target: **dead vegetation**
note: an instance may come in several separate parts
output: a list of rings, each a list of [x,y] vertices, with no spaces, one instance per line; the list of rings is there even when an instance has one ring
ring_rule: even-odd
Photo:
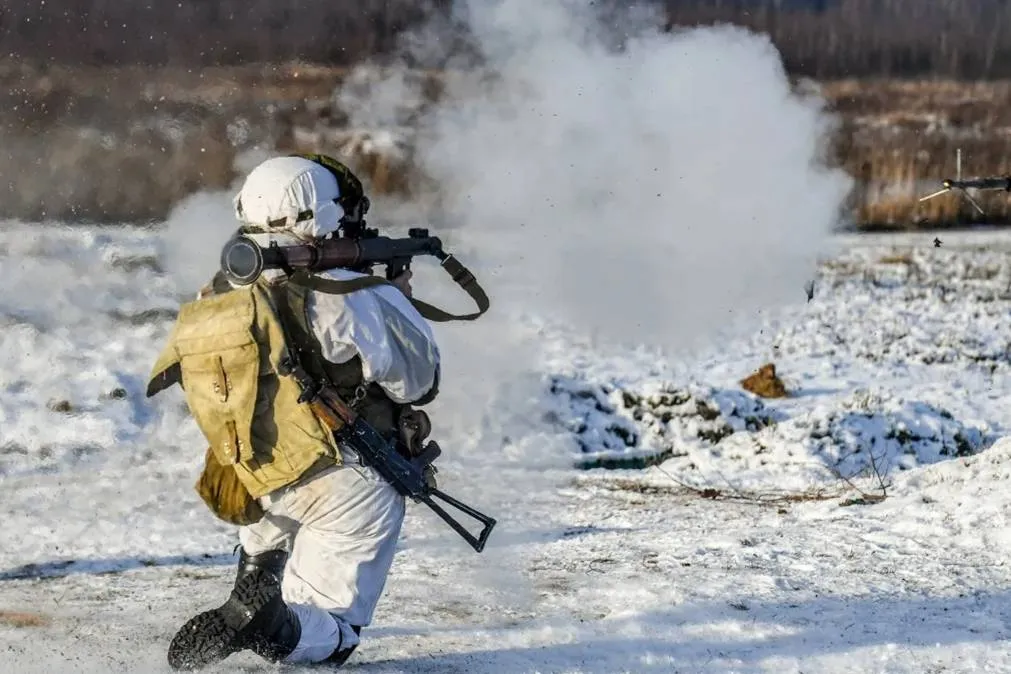
[[[938,190],[943,179],[956,177],[956,150],[962,150],[963,177],[1011,174],[1011,81],[965,82],[947,80],[909,81],[875,79],[823,82],[817,86],[841,124],[833,139],[832,160],[855,179],[855,188],[850,197],[849,206],[853,222],[861,228],[899,228],[969,224],[977,222],[1011,223],[1011,200],[1002,192],[987,192],[974,195],[986,213],[982,216],[966,201],[951,193],[920,204],[919,197]]]
[[[767,363],[754,373],[739,382],[743,389],[762,398],[783,398],[789,395],[783,382],[776,373],[775,364]]]
[[[198,190],[227,188],[235,181],[235,158],[252,147],[271,152],[325,152],[340,157],[361,174],[371,192],[404,198],[437,192],[413,162],[411,118],[402,129],[364,127],[353,123],[353,110],[343,109],[335,94],[354,70],[299,62],[193,69],[171,67],[42,65],[0,60],[0,165],[0,217],[101,222],[142,222],[163,219],[177,201]],[[849,80],[818,82],[817,88],[840,123],[830,142],[829,162],[844,169],[855,181],[843,215],[848,225],[868,229],[1011,222],[1011,198],[997,191],[974,195],[986,212],[985,218],[952,193],[921,204],[917,198],[939,188],[941,179],[955,176],[955,152],[961,147],[965,175],[1011,174],[1011,81],[986,82],[870,80]],[[423,107],[443,96],[446,72],[419,69],[411,74]]]
[[[233,181],[235,151],[223,137],[218,124],[213,122],[188,131],[177,140],[156,129],[131,130],[121,134],[107,133],[86,127],[57,129],[44,136],[14,136],[0,132],[0,185],[4,215],[35,221],[51,219],[99,222],[142,222],[163,219],[180,199],[201,190],[225,188]]]
[[[20,611],[0,609],[0,626],[19,628],[31,628],[44,627],[49,625],[51,621],[48,617],[38,613],[25,611]]]
[[[36,221],[54,219],[91,222],[142,222],[163,219],[177,201],[199,190],[224,188],[233,182],[235,157],[246,141],[242,133],[252,126],[265,126],[262,117],[246,113],[236,104],[226,105],[211,78],[209,90],[202,90],[172,71],[161,76],[131,68],[103,72],[96,69],[42,68],[6,63],[0,69],[0,216]]]
[[[196,191],[228,188],[234,183],[236,158],[243,150],[258,149],[269,152],[324,151],[342,157],[361,173],[373,193],[408,194],[415,173],[409,165],[409,149],[375,136],[378,130],[347,128],[347,115],[330,104],[330,98],[347,73],[346,69],[297,63],[199,69],[172,68],[43,66],[0,61],[0,202],[0,216],[34,221],[55,220],[106,223],[140,223],[164,219],[177,202]]]
[[[616,492],[624,492],[650,496],[689,496],[706,500],[783,507],[790,504],[833,500],[843,497],[853,488],[849,485],[841,484],[824,487],[815,487],[802,491],[792,491],[771,489],[765,490],[753,490],[741,489],[729,483],[719,486],[709,485],[701,486],[678,479],[675,475],[655,465],[652,468],[661,472],[669,484],[661,484],[645,481],[641,478],[584,476],[575,477],[573,484]]]
[[[836,483],[794,491],[778,489],[743,489],[725,480],[722,485],[706,484],[702,485],[689,482],[655,464],[648,467],[661,473],[669,484],[660,484],[637,477],[581,476],[574,478],[574,484],[615,492],[630,493],[647,496],[688,496],[705,500],[764,506],[778,506],[782,515],[786,513],[786,505],[837,500],[840,507],[877,504],[887,499],[890,483],[884,478],[875,462],[872,472],[873,484],[866,489],[855,479],[846,477],[837,471],[833,471],[837,479]]]

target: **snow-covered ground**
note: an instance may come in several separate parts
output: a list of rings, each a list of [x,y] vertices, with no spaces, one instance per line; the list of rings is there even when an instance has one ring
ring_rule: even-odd
[[[822,266],[813,299],[770,314],[753,331],[714,336],[703,351],[664,360],[648,349],[603,349],[536,315],[438,328],[447,362],[445,395],[431,410],[445,455],[440,462],[441,487],[500,520],[485,553],[477,555],[422,506],[411,506],[395,565],[373,626],[346,669],[363,672],[1011,672],[1011,566],[1011,440],[1005,440],[1011,387],[1011,234],[942,234],[943,247],[932,247],[933,234],[840,239],[840,252]],[[164,269],[163,243],[157,231],[4,225],[0,229],[0,577],[0,670],[14,672],[167,672],[164,654],[172,633],[188,616],[221,602],[231,585],[235,530],[211,518],[193,490],[204,446],[176,390],[147,401],[142,395],[146,376],[184,292]],[[453,365],[454,354],[467,349],[494,352],[521,333],[538,335],[538,367],[499,378],[507,363],[476,372],[474,361]],[[764,401],[742,391],[738,381],[771,360],[793,395]],[[663,464],[640,469],[580,470],[578,464],[659,458]],[[277,670],[247,654],[230,658],[218,671]],[[473,396],[478,382],[491,398]]]

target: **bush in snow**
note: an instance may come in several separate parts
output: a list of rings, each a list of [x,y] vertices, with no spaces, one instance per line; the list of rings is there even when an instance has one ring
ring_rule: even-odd
[[[969,456],[982,450],[988,443],[986,429],[961,423],[945,410],[925,402],[911,401],[861,389],[835,407],[819,409],[791,421],[790,426],[803,432],[811,452],[848,479],[874,470],[884,476],[896,469],[903,470],[955,457]]]
[[[671,469],[693,484],[712,479],[711,475],[732,474],[744,484],[802,488],[816,481],[850,480],[864,476],[876,477],[883,487],[891,472],[977,453],[989,444],[988,428],[961,422],[943,408],[920,401],[908,401],[887,394],[862,391],[787,415],[746,392],[698,386],[677,387],[664,383],[631,385],[558,375],[551,377],[549,421],[575,438],[579,451],[574,460],[578,468],[641,468],[668,461]]]
[[[549,420],[575,435],[582,453],[577,459],[578,467],[635,468],[655,464],[677,455],[685,455],[685,442],[716,444],[737,431],[755,431],[774,423],[780,417],[760,400],[744,392],[698,387],[680,389],[667,384],[656,386],[652,391],[638,391],[608,383],[592,382],[569,376],[552,376],[549,390],[555,403],[549,414]]]

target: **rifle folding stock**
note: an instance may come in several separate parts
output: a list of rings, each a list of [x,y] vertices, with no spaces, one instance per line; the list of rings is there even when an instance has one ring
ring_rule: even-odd
[[[429,479],[426,469],[434,468],[431,464],[404,457],[397,449],[395,441],[387,441],[360,416],[355,416],[351,424],[347,424],[336,434],[337,438],[344,441],[359,457],[364,465],[372,467],[400,493],[426,505],[463,538],[476,552],[481,552],[496,523],[494,519],[435,488]],[[452,517],[435,499],[439,500],[467,515],[483,525],[477,537],[471,533],[457,520]],[[430,460],[438,455],[438,451],[425,453]]]
[[[497,521],[437,489],[431,489],[427,495],[420,496],[415,499],[424,503],[431,509],[473,547],[475,551],[481,552]],[[453,518],[438,504],[432,498],[438,498],[453,507],[468,515],[484,525],[479,535],[475,536]]]

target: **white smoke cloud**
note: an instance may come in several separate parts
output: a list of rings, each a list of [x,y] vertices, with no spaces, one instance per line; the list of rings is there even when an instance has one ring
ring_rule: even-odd
[[[416,81],[394,70],[355,79],[355,89],[337,93],[355,118],[403,119],[405,103],[419,119],[414,159],[439,188],[439,200],[427,195],[416,203],[418,220],[425,218],[427,205],[442,202],[436,231],[477,274],[492,298],[492,311],[476,323],[439,325],[436,330],[444,356],[442,393],[433,408],[438,434],[455,457],[479,456],[470,469],[487,470],[489,452],[498,467],[519,464],[544,468],[539,488],[525,476],[527,489],[552,489],[551,469],[569,470],[567,441],[539,423],[544,392],[538,376],[564,364],[559,360],[615,343],[678,355],[730,321],[745,321],[782,304],[805,301],[804,287],[828,241],[851,182],[845,174],[820,165],[832,120],[815,96],[795,94],[769,38],[730,26],[664,33],[648,9],[614,10],[603,21],[589,2],[529,0],[459,0],[454,20],[428,25],[405,40],[406,62],[459,63],[444,47],[465,41],[483,64],[480,70],[448,68],[442,102],[418,111]],[[466,309],[456,290],[421,263],[414,281],[417,294],[453,310]],[[379,222],[404,205],[378,202],[373,217]],[[478,496],[495,503],[486,480]],[[567,326],[560,335],[550,323]]]
[[[456,17],[485,64],[479,72],[448,71],[443,102],[420,111],[416,80],[395,69],[383,71],[376,84],[363,75],[336,96],[356,123],[390,125],[417,114],[416,160],[439,187],[445,221],[459,227],[434,228],[483,282],[492,298],[492,313],[475,323],[436,326],[444,361],[441,395],[432,408],[435,435],[448,452],[440,464],[448,491],[503,519],[485,562],[488,573],[506,585],[512,569],[509,536],[532,525],[510,523],[520,479],[523,495],[548,494],[569,468],[566,438],[539,425],[540,374],[581,341],[618,342],[677,352],[729,321],[754,316],[778,304],[800,302],[851,184],[845,174],[819,165],[832,121],[817,98],[795,94],[769,39],[731,26],[661,33],[647,10],[616,11],[601,23],[588,2],[532,0],[460,0]],[[184,284],[194,289],[214,269],[221,244],[235,225],[228,202],[222,198],[217,217],[207,218],[196,201],[174,214],[167,237],[178,242],[175,258],[192,270]],[[461,44],[457,23],[443,22],[424,27],[404,42],[412,58],[454,64],[444,46]],[[414,281],[417,295],[453,310],[468,309],[447,282],[422,261]],[[566,323],[570,333],[562,336],[541,328],[542,320]],[[379,225],[391,212],[379,198],[370,218]],[[416,206],[418,221],[424,218],[426,198]]]
[[[486,64],[483,76],[449,78],[446,101],[425,114],[418,152],[421,166],[440,184],[450,219],[464,223],[460,241],[476,246],[489,267],[503,267],[509,282],[492,285],[498,306],[531,310],[568,320],[574,327],[607,339],[677,348],[732,317],[748,316],[775,304],[799,300],[850,186],[846,175],[817,166],[830,122],[818,100],[793,94],[779,56],[767,38],[731,26],[666,34],[649,25],[642,10],[611,18],[603,27],[587,3],[500,0],[464,2],[460,7]],[[627,32],[630,37],[621,51],[612,47],[607,37]]]
[[[436,404],[441,427],[458,429],[457,440],[474,445],[523,432],[505,419],[533,420],[540,392],[531,390],[527,373],[543,372],[560,342],[537,327],[547,320],[568,326],[562,342],[616,343],[676,354],[730,321],[744,321],[781,304],[805,301],[804,286],[826,246],[851,182],[845,174],[820,164],[833,122],[817,97],[793,91],[776,50],[767,37],[729,26],[664,33],[651,10],[610,8],[605,17],[594,3],[571,0],[458,0],[452,20],[434,21],[404,39],[404,63],[445,64],[445,94],[436,105],[422,106],[419,79],[396,67],[359,73],[334,98],[357,124],[415,123],[414,160],[439,189],[438,199],[425,195],[409,206],[422,221],[438,203],[435,230],[484,283],[492,299],[492,313],[475,323],[437,327],[444,357],[444,390]],[[457,310],[466,308],[450,285],[419,262],[414,284],[418,295]],[[373,221],[402,220],[404,205],[377,200]],[[483,432],[473,428],[479,410],[489,410]]]
[[[436,434],[447,451],[443,469],[452,492],[508,519],[519,480],[524,494],[549,495],[570,470],[571,439],[542,424],[543,374],[578,353],[613,342],[676,354],[730,321],[747,320],[778,305],[805,301],[804,287],[828,241],[851,183],[844,173],[820,165],[832,121],[816,97],[794,93],[776,50],[767,38],[732,26],[663,33],[649,10],[615,10],[602,22],[589,2],[532,0],[460,0],[454,21],[428,25],[405,41],[410,60],[453,64],[443,46],[461,44],[457,23],[467,28],[469,46],[484,62],[480,71],[448,69],[442,102],[418,112],[416,81],[388,69],[369,96],[368,77],[355,78],[355,89],[337,93],[357,121],[403,119],[405,103],[419,117],[414,159],[439,188],[439,199],[422,198],[415,204],[420,221],[428,204],[442,202],[435,229],[480,279],[492,297],[492,312],[475,323],[436,326],[443,356],[443,386],[432,410]],[[490,545],[497,550],[485,563],[495,582],[518,592],[524,582],[513,576],[508,537],[531,524],[505,520]],[[414,281],[417,295],[457,311],[466,309],[456,290],[421,263]],[[379,199],[371,217],[381,223],[393,209]],[[564,334],[553,331],[550,322],[565,324]],[[522,466],[515,481],[505,477]]]
[[[195,296],[198,290],[210,281],[219,266],[221,248],[238,226],[230,199],[232,194],[222,192],[194,194],[184,199],[174,207],[166,222],[162,238],[162,256],[166,267],[170,272],[179,292],[188,297]]]

